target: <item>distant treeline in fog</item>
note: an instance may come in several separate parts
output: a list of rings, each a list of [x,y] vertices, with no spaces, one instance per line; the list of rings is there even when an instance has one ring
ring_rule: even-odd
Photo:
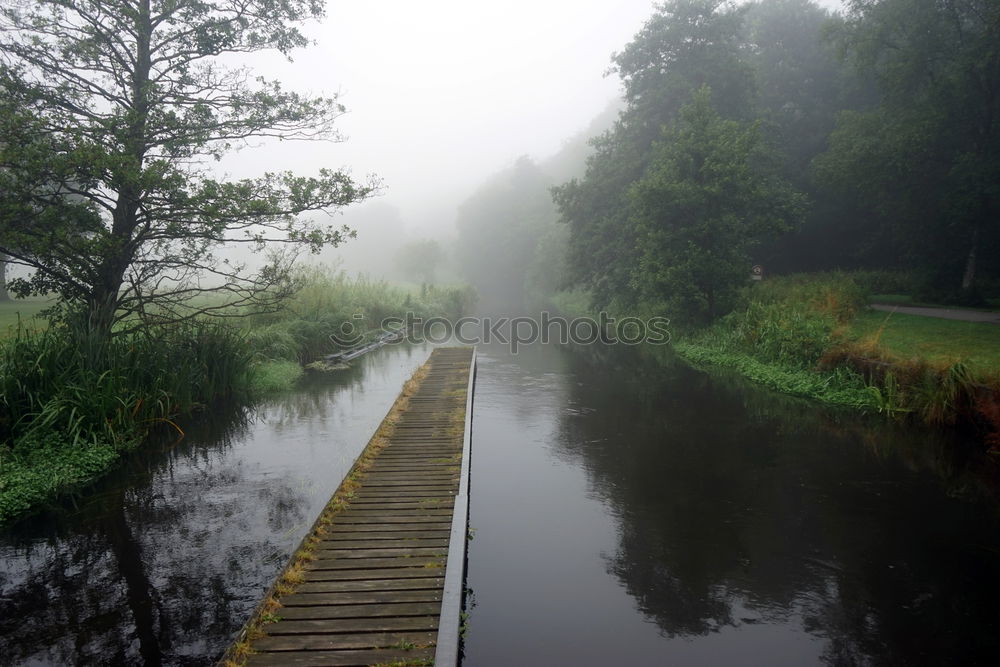
[[[597,119],[587,135],[568,142],[561,154],[539,164],[526,157],[491,179],[459,209],[458,257],[465,277],[478,288],[486,304],[508,304],[526,294],[550,294],[561,289],[587,290],[597,305],[649,306],[702,322],[726,311],[754,263],[771,273],[860,268],[900,269],[911,274],[921,294],[942,301],[977,302],[984,289],[994,291],[1000,274],[1000,4],[992,0],[959,0],[943,3],[920,0],[852,0],[841,15],[808,0],[769,0],[740,4],[710,0],[672,0],[658,6],[641,31],[610,61],[625,90],[622,106]]]

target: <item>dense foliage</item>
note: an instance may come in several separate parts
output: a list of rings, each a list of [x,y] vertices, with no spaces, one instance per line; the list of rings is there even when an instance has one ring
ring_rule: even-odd
[[[528,221],[545,207],[536,203],[541,179],[520,177],[494,193],[512,202],[502,230],[482,246],[492,248],[494,261],[519,276],[532,263],[555,267],[563,274],[551,283],[591,293],[595,306],[658,311],[679,322],[697,323],[726,313],[735,302],[728,297],[747,282],[752,264],[762,264],[768,274],[837,269],[896,269],[911,275],[913,291],[934,300],[974,302],[1000,278],[1000,230],[997,207],[1000,190],[1000,148],[996,118],[1000,109],[1000,5],[992,1],[853,0],[842,13],[831,13],[812,0],[763,0],[741,3],[718,0],[670,0],[659,5],[632,41],[613,57],[612,70],[622,78],[625,105],[615,121],[593,139],[585,173],[572,174],[553,194],[566,230],[557,244],[539,245],[539,226]],[[508,284],[513,279],[498,269],[491,273]],[[503,263],[505,252],[517,256],[517,263]],[[470,213],[459,224],[472,227]]]
[[[182,320],[194,316],[191,297],[224,290],[233,302],[270,304],[291,291],[289,253],[274,253],[257,269],[221,258],[218,252],[223,243],[258,249],[320,247],[341,242],[347,232],[322,220],[305,220],[298,214],[336,209],[368,196],[373,184],[357,184],[344,171],[322,170],[312,178],[277,172],[243,180],[216,179],[205,165],[256,139],[337,139],[331,123],[344,109],[335,99],[305,96],[284,90],[279,82],[258,78],[226,56],[271,50],[286,55],[308,43],[300,24],[323,15],[323,4],[310,0],[222,0],[214,2],[177,2],[173,0],[44,0],[37,2],[4,2],[0,13],[0,254],[32,271],[9,286],[18,294],[54,294],[84,315],[83,323],[103,336],[148,324]]]

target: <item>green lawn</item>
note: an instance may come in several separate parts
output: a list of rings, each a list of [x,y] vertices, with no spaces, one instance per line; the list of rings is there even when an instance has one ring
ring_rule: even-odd
[[[880,311],[864,311],[857,316],[851,328],[851,337],[857,340],[872,338],[883,327],[879,342],[889,352],[903,359],[918,357],[924,358],[933,363],[951,363],[962,360],[977,374],[1000,376],[1000,326],[994,324],[967,322]]]
[[[0,338],[8,336],[17,325],[19,316],[22,322],[27,324],[29,319],[51,305],[51,300],[13,300],[8,302],[0,302]]]

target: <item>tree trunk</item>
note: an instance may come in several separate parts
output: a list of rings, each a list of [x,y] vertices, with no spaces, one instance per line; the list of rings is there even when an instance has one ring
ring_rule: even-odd
[[[978,249],[980,232],[978,223],[973,231],[971,246],[968,254],[966,260],[962,283],[961,287],[963,294],[969,294],[973,289],[975,282]]]
[[[7,256],[1,253],[0,254],[0,302],[10,301],[10,297],[7,290],[6,275],[8,269]]]

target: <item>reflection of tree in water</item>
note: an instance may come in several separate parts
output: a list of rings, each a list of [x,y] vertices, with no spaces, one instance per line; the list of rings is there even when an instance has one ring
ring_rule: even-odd
[[[211,664],[230,642],[273,577],[328,495],[316,492],[294,465],[275,465],[293,450],[283,439],[285,434],[310,443],[334,410],[365,403],[364,387],[359,380],[367,374],[394,392],[399,379],[383,380],[386,362],[372,359],[339,374],[306,378],[303,391],[287,394],[251,413],[217,406],[198,420],[181,425],[188,436],[178,442],[176,431],[168,428],[92,487],[62,506],[0,531],[0,664]],[[426,349],[393,348],[392,362],[426,359]],[[266,423],[266,428],[249,429],[255,419]]]
[[[267,579],[281,557],[274,547],[260,546],[247,536],[260,535],[240,511],[247,501],[238,470],[213,470],[204,464],[216,459],[246,427],[246,415],[239,412],[193,426],[186,439],[175,445],[166,439],[157,455],[155,442],[143,456],[131,457],[87,495],[87,502],[77,510],[40,515],[11,528],[0,553],[0,654],[5,662],[35,661],[59,664],[207,664],[242,622],[254,600],[231,597],[234,584],[257,594],[252,583]],[[305,519],[289,483],[273,479],[254,490],[255,500],[275,508],[268,522],[286,528]],[[153,483],[157,476],[173,477],[185,474],[170,485]],[[206,552],[217,554],[226,566],[196,555]]]
[[[940,486],[967,488],[973,475],[943,452],[957,447],[890,425],[865,423],[848,414],[822,410],[730,382],[720,382],[676,364],[653,369],[627,353],[596,361],[575,357],[568,409],[561,423],[560,447],[583,462],[598,493],[620,519],[620,545],[607,566],[667,636],[704,636],[724,626],[763,623],[799,628],[826,639],[826,659],[837,664],[926,662],[928,656],[944,660],[996,653],[1000,646],[994,627],[1000,617],[988,591],[1000,590],[997,511],[993,502],[949,499]],[[878,453],[862,445],[866,440],[881,443]]]

